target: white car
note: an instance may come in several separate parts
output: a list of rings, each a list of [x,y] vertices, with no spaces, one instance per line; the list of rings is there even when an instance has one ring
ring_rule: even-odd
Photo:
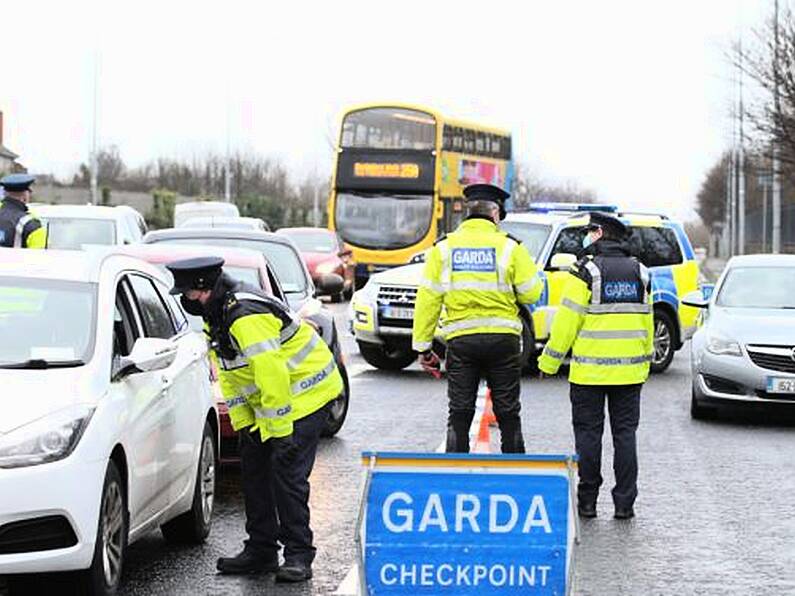
[[[206,341],[191,329],[179,304],[170,296],[162,274],[154,267],[132,257],[96,251],[30,251],[0,248],[0,382],[4,398],[0,404],[0,575],[80,570],[81,594],[113,594],[119,584],[127,544],[159,526],[168,541],[201,542],[208,536],[212,516],[218,436],[218,419],[211,390]]]
[[[128,206],[60,205],[33,204],[30,210],[39,217],[48,230],[47,249],[79,250],[84,245],[120,245],[140,242],[147,231],[147,225],[139,212]]]
[[[192,217],[180,225],[181,228],[229,228],[268,232],[270,229],[266,222],[260,218],[236,216],[202,216],[198,217]]]
[[[240,217],[239,208],[234,203],[230,203],[219,201],[197,201],[175,204],[174,211],[174,227],[180,227],[187,221],[193,218],[202,217]]]

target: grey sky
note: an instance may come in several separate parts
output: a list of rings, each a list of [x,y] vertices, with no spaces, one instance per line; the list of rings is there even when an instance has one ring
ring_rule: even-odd
[[[606,1],[375,2],[342,0],[335,2],[114,2],[45,2],[30,0],[6,8],[5,22],[28,23],[25,27],[3,27],[4,60],[0,102],[6,121],[5,142],[32,171],[71,175],[90,147],[93,63],[99,54],[99,144],[117,144],[129,166],[160,156],[187,157],[225,148],[228,128],[231,147],[280,156],[297,172],[328,172],[332,158],[328,140],[341,108],[352,103],[386,100],[426,103],[454,115],[504,126],[514,132],[515,157],[548,179],[572,179],[596,191],[602,199],[637,207],[666,206],[685,216],[706,171],[728,142],[727,110],[731,94],[730,73],[724,55],[742,20],[748,28],[760,24],[769,3],[736,0]]]

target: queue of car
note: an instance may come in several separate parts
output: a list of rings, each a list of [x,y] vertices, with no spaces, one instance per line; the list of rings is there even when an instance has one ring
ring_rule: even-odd
[[[320,292],[338,296],[345,291],[344,278],[331,270],[313,279],[299,250],[288,236],[268,233],[265,221],[239,217],[233,205],[205,202],[180,209],[181,228],[148,233],[144,219],[133,208],[78,205],[33,206],[49,233],[48,251],[0,249],[0,334],[15,339],[0,346],[0,380],[17,399],[0,420],[0,575],[71,571],[83,594],[111,594],[118,590],[128,544],[158,527],[167,540],[180,543],[203,542],[211,529],[217,464],[236,460],[237,445],[200,319],[188,315],[168,291],[173,281],[164,264],[177,259],[211,255],[223,256],[227,273],[286,303],[315,327],[331,349],[344,380],[344,391],[332,404],[324,437],[334,436],[344,424],[349,406],[349,386],[340,339],[332,314],[316,297]]]

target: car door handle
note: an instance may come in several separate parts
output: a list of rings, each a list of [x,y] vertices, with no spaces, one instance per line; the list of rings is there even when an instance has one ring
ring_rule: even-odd
[[[166,390],[170,388],[173,384],[173,379],[165,375],[164,375],[162,376],[161,377],[161,386],[163,390]]]

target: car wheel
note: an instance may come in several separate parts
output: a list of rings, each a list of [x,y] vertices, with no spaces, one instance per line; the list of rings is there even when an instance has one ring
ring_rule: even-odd
[[[126,553],[128,536],[128,519],[126,489],[115,462],[110,461],[107,467],[101,497],[97,533],[93,558],[90,568],[81,574],[81,593],[93,596],[111,596],[117,593],[121,580],[123,566]]]
[[[666,370],[670,365],[673,359],[675,351],[674,346],[674,323],[671,317],[666,311],[655,310],[654,315],[654,343],[651,366],[651,373],[660,373]]]
[[[706,420],[715,418],[717,411],[713,408],[701,405],[700,405],[698,401],[695,389],[691,390],[691,401],[690,410],[691,418],[698,420]]]
[[[325,427],[322,433],[322,437],[332,437],[337,434],[344,424],[348,412],[350,391],[348,376],[345,367],[338,362],[338,368],[343,380],[343,390],[341,394],[329,404],[329,416]]]
[[[367,363],[375,367],[380,369],[396,371],[404,369],[415,361],[417,357],[415,352],[410,349],[392,348],[385,344],[375,344],[361,341],[357,342],[362,356]]]
[[[340,303],[343,299],[343,292],[339,292],[341,293],[332,294],[330,295],[330,299],[331,303]]]
[[[204,542],[210,531],[214,504],[216,469],[216,451],[215,438],[209,422],[205,422],[201,445],[195,486],[191,509],[185,513],[162,525],[161,530],[164,537],[169,543],[196,544]]]
[[[348,301],[351,299],[354,292],[354,284],[352,281],[351,283],[347,290],[344,290],[343,295],[344,299]]]

